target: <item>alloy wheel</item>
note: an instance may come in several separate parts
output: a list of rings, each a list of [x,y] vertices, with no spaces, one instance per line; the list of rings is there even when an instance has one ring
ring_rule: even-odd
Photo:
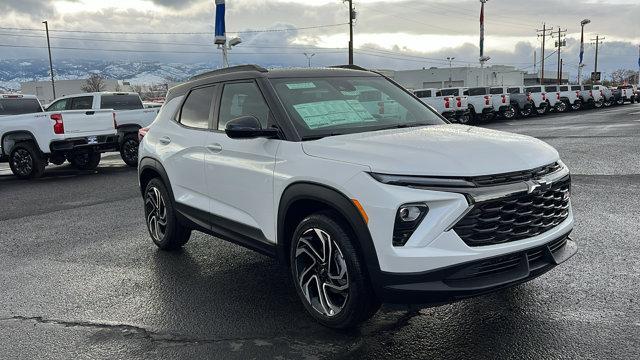
[[[507,119],[512,119],[514,118],[516,113],[514,108],[512,107],[509,108],[509,109],[504,112],[503,113],[504,118]]]
[[[138,159],[138,142],[132,139],[127,139],[122,146],[123,151],[122,155],[127,162],[136,163]]]
[[[13,167],[19,176],[28,176],[32,172],[34,167],[32,155],[25,149],[21,148],[16,150],[13,154],[11,161]]]
[[[565,102],[561,101],[556,105],[556,108],[558,112],[565,112],[567,109],[567,104]]]
[[[147,192],[145,199],[145,208],[147,224],[150,233],[156,242],[161,242],[167,230],[167,209],[163,197],[158,188],[152,186]]]
[[[298,240],[296,246],[294,270],[296,280],[304,297],[309,305],[320,314],[329,317],[333,317],[339,314],[345,307],[348,299],[349,287],[349,280],[346,262],[340,248],[327,232],[317,228],[313,228],[304,232]]]

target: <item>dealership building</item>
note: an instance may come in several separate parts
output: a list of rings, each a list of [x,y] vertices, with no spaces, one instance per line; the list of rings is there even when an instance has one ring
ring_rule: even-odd
[[[50,104],[54,99],[51,81],[31,81],[27,82],[21,83],[21,93],[24,94],[36,95],[43,104]],[[83,93],[82,87],[86,85],[86,79],[80,79],[76,80],[55,80],[56,97],[81,93]],[[122,91],[128,89],[129,83],[118,80],[108,79],[103,79],[104,87],[104,91]]]

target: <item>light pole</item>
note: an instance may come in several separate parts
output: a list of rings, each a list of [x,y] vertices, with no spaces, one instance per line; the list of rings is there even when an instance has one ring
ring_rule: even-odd
[[[307,58],[308,62],[308,67],[311,68],[311,59],[317,54],[313,53],[305,53],[307,52],[303,53],[306,58]]]
[[[49,60],[50,70],[52,89],[53,99],[56,99],[56,94],[54,76],[54,72],[52,62],[51,50],[49,34],[48,21],[42,21],[45,26],[47,41]]]
[[[584,50],[584,27],[591,22],[589,19],[585,19],[581,21],[581,38],[580,57],[580,61],[578,69],[578,84],[582,86],[582,69],[584,66],[583,62]]]
[[[480,0],[481,4],[480,23],[480,52],[479,61],[481,66],[482,86],[485,84],[484,65],[486,62],[490,60],[490,57],[484,55],[484,35],[485,31],[484,22],[484,11],[485,3],[489,0]]]
[[[446,58],[449,62],[449,87],[452,87],[452,61],[455,60],[455,57],[448,57]]]

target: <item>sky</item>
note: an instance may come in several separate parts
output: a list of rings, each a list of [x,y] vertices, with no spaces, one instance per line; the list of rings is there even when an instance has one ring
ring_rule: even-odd
[[[54,57],[70,59],[147,60],[185,63],[220,62],[220,53],[212,43],[215,8],[213,0],[0,0],[0,59],[25,59],[46,57],[46,42],[42,21],[48,20]],[[600,47],[599,68],[606,73],[619,68],[637,69],[640,38],[640,0],[488,0],[485,11],[485,54],[492,57],[490,64],[506,64],[532,72],[535,57],[541,59],[541,43],[535,32],[545,23],[552,28],[566,30],[567,47],[561,49],[567,73],[577,73],[581,19],[588,18],[592,21],[585,28],[585,71],[593,71],[595,47],[590,40],[597,35],[606,37]],[[448,65],[445,57],[455,57],[452,66],[477,66],[480,4],[478,0],[354,0],[357,13],[355,29],[355,63],[369,67],[392,69],[410,69]],[[313,65],[322,66],[347,62],[346,48],[348,41],[348,6],[339,0],[227,0],[227,36],[240,36],[244,42],[231,51],[231,63],[256,63],[264,65],[307,66],[307,59],[303,53],[316,54],[312,59]],[[547,68],[555,69],[558,57],[553,54],[555,40],[547,38],[546,55]]]

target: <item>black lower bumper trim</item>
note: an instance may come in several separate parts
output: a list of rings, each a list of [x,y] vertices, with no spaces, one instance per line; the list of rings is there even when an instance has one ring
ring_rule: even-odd
[[[119,148],[119,136],[115,134],[113,135],[103,135],[95,137],[95,143],[89,144],[87,137],[74,138],[70,139],[55,141],[51,142],[50,147],[51,152],[65,152],[88,151],[103,152],[114,151]]]
[[[387,273],[382,273],[378,279],[383,283],[378,293],[382,301],[388,303],[406,303],[441,304],[488,293],[529,281],[543,274],[573,256],[577,251],[577,244],[566,234],[542,246],[492,258],[480,260],[422,273],[403,274]]]

